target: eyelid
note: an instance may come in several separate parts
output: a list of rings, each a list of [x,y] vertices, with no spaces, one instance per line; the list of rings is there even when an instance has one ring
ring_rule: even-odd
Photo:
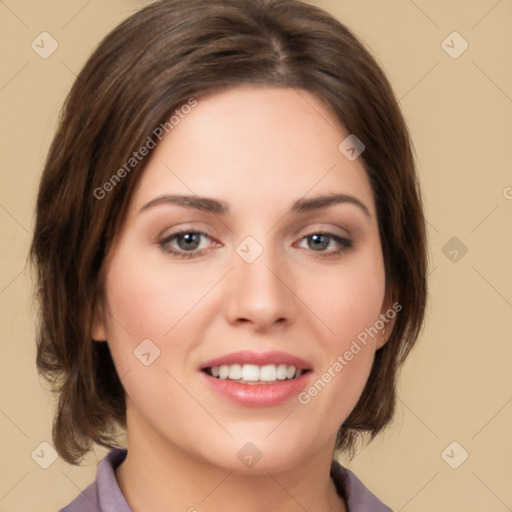
[[[182,250],[170,247],[170,244],[177,236],[191,233],[208,238],[212,241],[213,245],[219,245],[218,240],[205,231],[185,226],[174,230],[167,234],[160,235],[157,241],[157,243],[164,252],[172,255],[178,259],[189,259],[199,257],[210,251],[211,247],[200,249],[196,249],[189,251]],[[294,247],[313,235],[325,236],[339,245],[338,249],[327,251],[317,251],[307,248],[301,248],[311,253],[314,258],[326,258],[339,256],[346,251],[354,247],[353,241],[351,236],[345,236],[328,229],[323,229],[318,227],[310,226],[307,232],[298,236],[298,241],[294,243]]]
[[[342,227],[338,225],[330,223],[325,223],[320,222],[311,224],[304,228],[302,228],[295,233],[294,238],[300,238],[300,240],[308,236],[316,234],[320,234],[329,235],[352,241],[354,240],[354,235],[351,229],[347,227]]]
[[[306,228],[302,228],[293,234],[293,238],[302,238],[316,234],[322,233],[323,234],[335,235],[343,238],[350,237],[351,239],[352,235],[349,229],[338,226],[329,225],[326,228],[326,224],[319,223],[311,225]],[[157,236],[157,241],[160,241],[182,233],[195,233],[207,235],[211,240],[222,238],[218,233],[211,234],[206,230],[188,225],[185,224],[183,227],[169,228],[165,229],[161,234]],[[341,231],[342,233],[335,231],[337,230]]]
[[[163,247],[168,245],[174,239],[179,235],[190,234],[195,234],[200,236],[200,238],[205,237],[211,240],[213,244],[219,244],[215,237],[204,231],[199,229],[184,227],[186,228],[178,228],[172,231],[167,234],[160,235],[157,240],[158,244]],[[172,252],[180,254],[200,254],[209,249],[200,249],[192,251],[184,251],[178,250],[173,248],[172,250],[168,250],[167,252]]]

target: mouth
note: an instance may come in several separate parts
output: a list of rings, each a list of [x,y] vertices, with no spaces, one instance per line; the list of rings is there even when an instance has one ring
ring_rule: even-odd
[[[277,365],[273,364],[263,365],[234,363],[236,364],[207,367],[202,370],[208,375],[219,380],[226,380],[248,385],[270,385],[280,381],[293,380],[310,371],[309,369],[298,368],[293,365],[289,365],[282,363]]]
[[[277,351],[260,353],[249,350],[242,350],[206,361],[199,369],[206,375],[209,382],[218,384],[217,388],[221,388],[225,390],[235,390],[239,393],[251,389],[253,393],[263,394],[265,389],[274,394],[279,390],[292,389],[303,384],[313,370],[312,364],[301,358],[285,352]]]

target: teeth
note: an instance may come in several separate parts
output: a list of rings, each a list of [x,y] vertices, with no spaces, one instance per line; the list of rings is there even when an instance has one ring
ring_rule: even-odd
[[[274,365],[267,365],[260,368],[260,380],[263,381],[275,381],[276,379],[276,373],[277,375],[276,366]]]
[[[280,364],[277,368],[277,379],[280,380],[285,380],[287,375],[287,365],[283,364]]]
[[[262,366],[251,364],[239,365],[241,364],[235,364],[231,365],[222,365],[218,367],[213,367],[209,369],[212,376],[223,380],[229,379],[250,382],[274,382],[278,380],[286,380],[300,377],[303,373],[301,369],[298,369],[294,366],[289,366],[285,364],[273,365],[273,364]]]
[[[229,369],[229,373],[228,378],[232,380],[236,380],[241,379],[243,374],[242,370],[242,366],[238,364],[236,364],[228,367]]]
[[[242,370],[242,380],[249,381],[259,381],[260,379],[260,370],[258,366],[256,365],[243,365]]]

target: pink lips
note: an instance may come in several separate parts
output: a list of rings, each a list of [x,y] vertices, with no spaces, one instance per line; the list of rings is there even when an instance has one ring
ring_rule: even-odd
[[[302,359],[284,352],[274,351],[263,353],[259,353],[246,350],[233,353],[210,360],[201,365],[201,369],[223,365],[242,364],[254,364],[260,366],[272,364],[278,365],[283,364],[305,370],[311,369],[311,364]]]
[[[296,396],[303,390],[311,377],[311,371],[307,371],[297,378],[265,384],[244,384],[239,382],[215,378],[205,372],[201,371],[202,378],[204,378],[210,390],[236,405],[247,407],[270,407],[279,405]],[[200,370],[217,366],[237,364],[254,364],[260,366],[273,364],[277,365],[284,364],[303,370],[312,370],[312,366],[307,361],[283,352],[275,351],[263,353],[258,353],[250,351],[239,351],[207,361],[201,366]]]

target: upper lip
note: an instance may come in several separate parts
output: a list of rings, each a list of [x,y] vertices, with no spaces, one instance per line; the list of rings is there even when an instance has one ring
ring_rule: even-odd
[[[261,353],[248,350],[235,352],[209,360],[200,366],[201,371],[203,369],[225,365],[242,364],[252,364],[260,366],[275,364],[273,365],[285,364],[289,366],[294,366],[298,369],[307,370],[311,370],[311,364],[304,360],[296,356],[280,351],[272,351]]]

